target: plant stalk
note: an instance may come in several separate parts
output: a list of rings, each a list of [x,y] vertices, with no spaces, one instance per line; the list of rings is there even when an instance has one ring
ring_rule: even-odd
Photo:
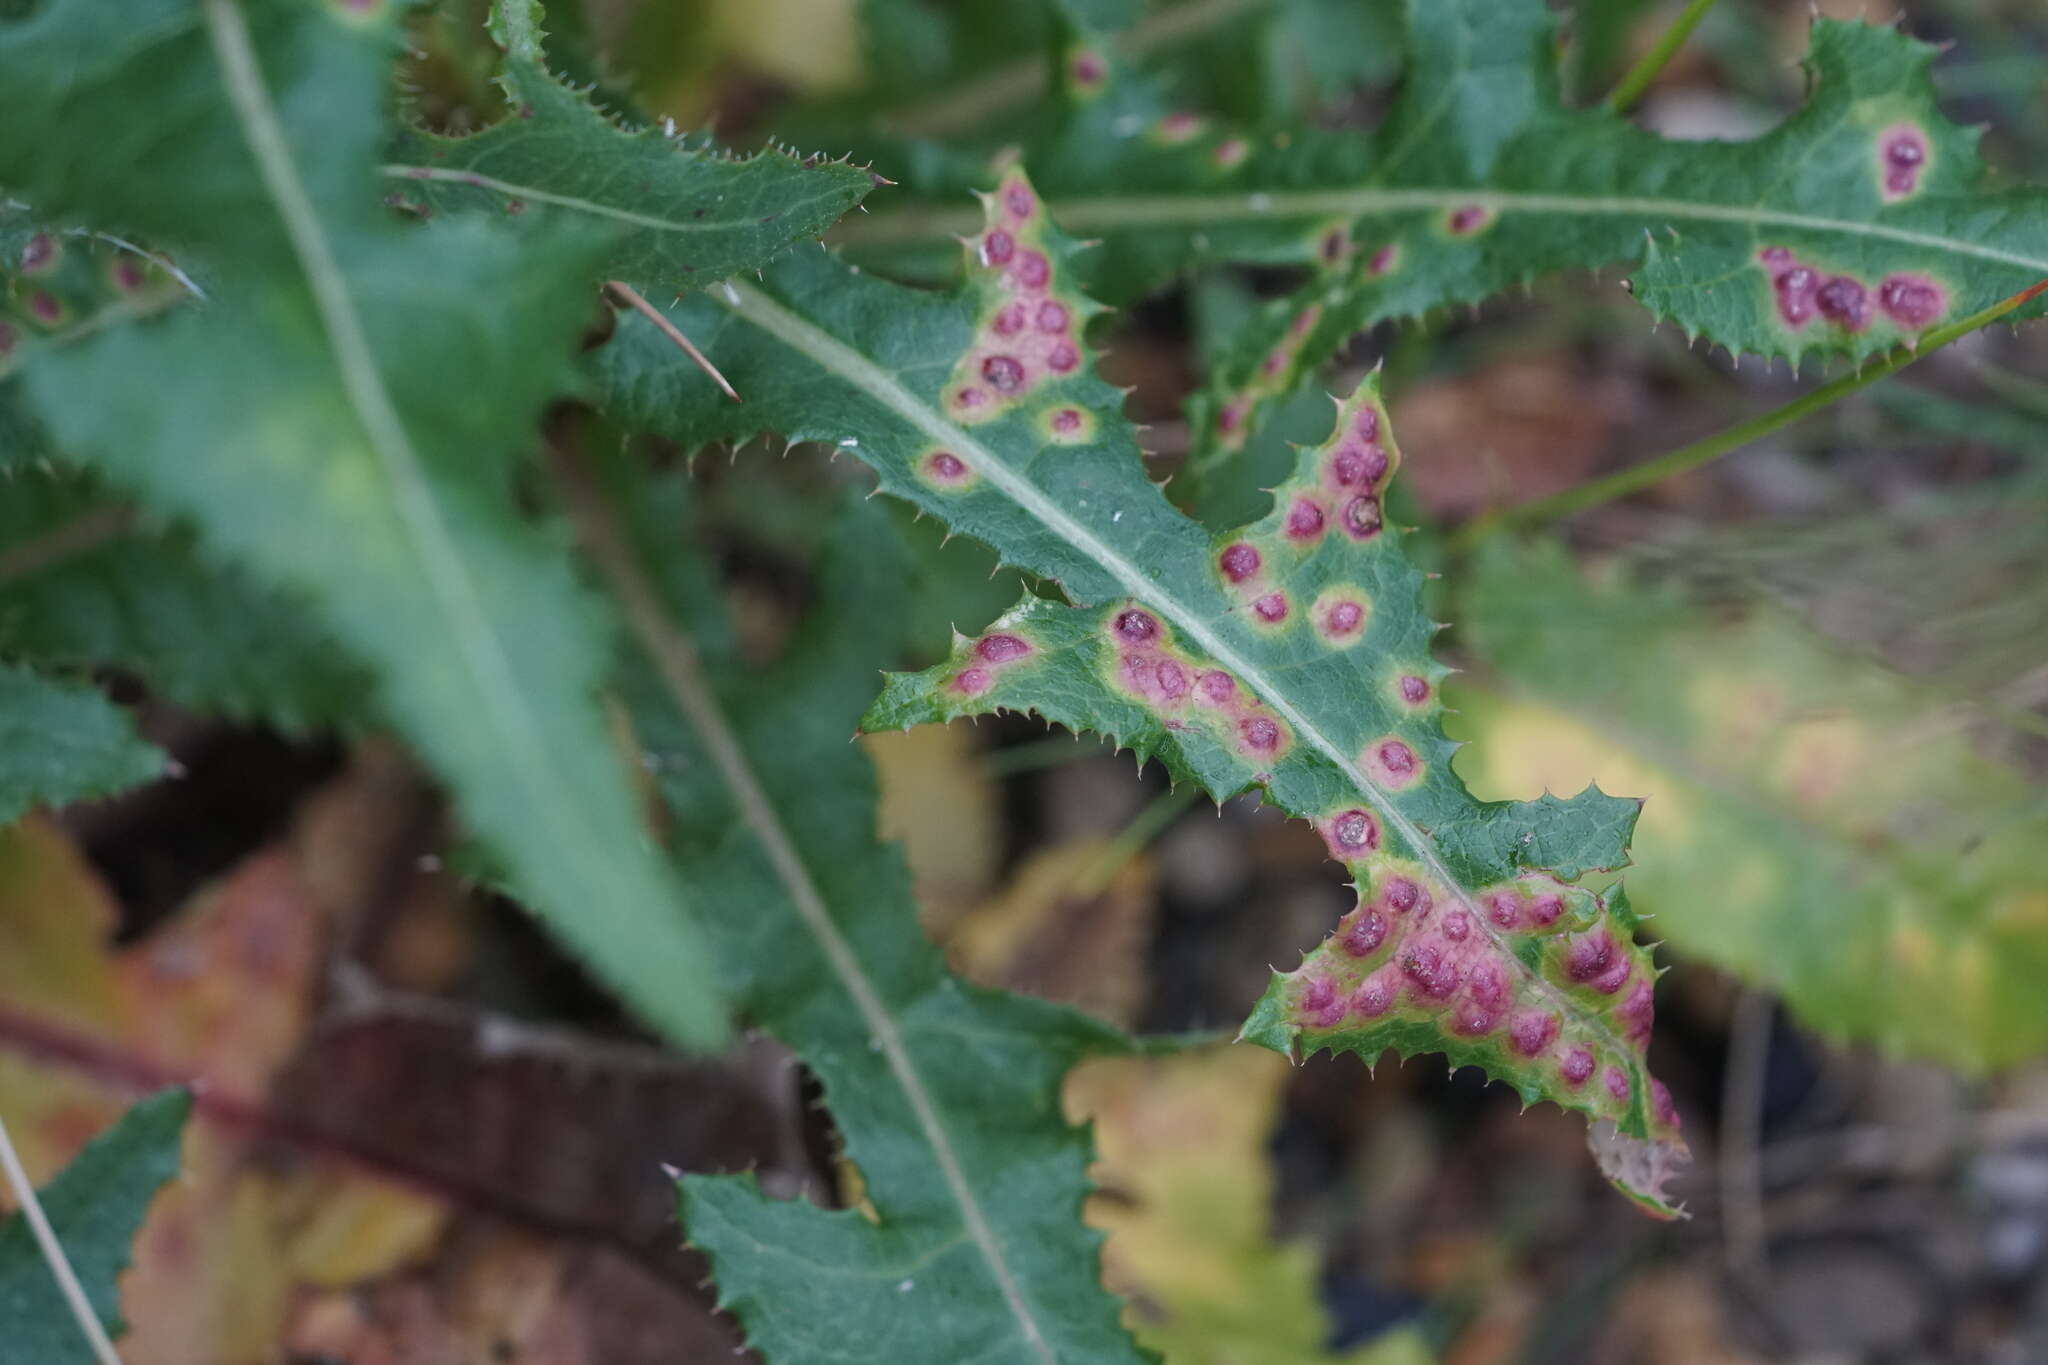
[[[2046,279],[1999,303],[1923,336],[1917,346],[1899,345],[1872,364],[1815,389],[1778,408],[1637,465],[1516,507],[1475,517],[1451,535],[1449,542],[1453,549],[1465,550],[1497,531],[1513,526],[1528,526],[1564,517],[1645,489],[1675,475],[1693,470],[1804,418],[2020,308],[2048,288]]]
[[[1604,107],[1617,114],[1626,113],[1641,99],[1660,72],[1682,46],[1716,0],[1691,0],[1686,8],[1650,49],[1625,74],[1604,102]]]

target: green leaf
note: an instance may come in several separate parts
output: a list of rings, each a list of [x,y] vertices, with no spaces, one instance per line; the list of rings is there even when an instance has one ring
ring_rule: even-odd
[[[858,1172],[862,1207],[832,1211],[764,1195],[751,1176],[684,1177],[680,1205],[689,1241],[709,1258],[724,1308],[739,1317],[753,1346],[772,1362],[1140,1361],[1099,1278],[1101,1236],[1080,1223],[1091,1143],[1061,1117],[1060,1081],[1079,1058],[1125,1047],[1116,1031],[1066,1007],[976,987],[953,976],[919,928],[901,851],[876,839],[876,788],[869,760],[847,739],[902,626],[908,565],[881,510],[850,499],[820,569],[818,606],[785,657],[765,672],[738,669],[727,654],[704,683],[681,635],[661,646],[661,682],[643,665],[630,669],[624,689],[647,760],[673,813],[676,857],[692,883],[717,890],[709,926],[741,1013],[792,1048],[819,1079],[846,1158]],[[696,641],[731,636],[690,560],[677,551],[674,501],[630,487],[627,498],[646,561],[662,566],[650,612],[676,614]]]
[[[1168,84],[1183,105],[1223,111],[1260,124],[1307,116],[1316,100],[1339,97],[1361,82],[1386,80],[1399,65],[1401,36],[1398,0],[1170,0],[1141,7],[1122,0],[1084,4],[1071,0],[1025,0],[1021,3],[938,6],[919,0],[861,0],[865,79],[859,89],[785,115],[781,127],[807,130],[867,128],[860,145],[923,182],[935,157],[953,164],[1039,134],[1044,123],[1043,97],[1054,76],[1046,57],[1061,55],[1074,31],[1095,35],[1118,58]],[[906,142],[912,137],[945,137],[945,145]]]
[[[50,461],[55,455],[47,435],[23,401],[19,386],[10,379],[41,350],[135,318],[145,317],[190,297],[188,283],[179,279],[167,261],[93,233],[56,230],[23,206],[0,196],[0,475]]]
[[[2048,835],[2048,809],[2021,773],[1976,751],[1970,735],[1897,676],[1848,658],[1768,609],[1704,614],[1671,590],[1652,590],[1619,573],[1589,584],[1559,549],[1494,545],[1472,567],[1461,598],[1466,634],[1493,681],[1457,689],[1462,731],[1479,740],[1460,763],[1473,786],[1492,792],[1532,791],[1560,773],[1594,771],[1649,791],[1632,888],[1657,907],[1656,929],[1676,947],[1774,989],[1808,1023],[1825,1034],[1975,1071],[2015,1064],[2048,1050],[2048,953],[2041,931],[2048,895],[2038,853]],[[1656,688],[1627,681],[1669,679]]]
[[[708,285],[728,275],[758,269],[793,244],[817,236],[861,201],[877,181],[868,171],[842,162],[775,151],[741,160],[706,147],[694,149],[654,128],[625,129],[583,94],[564,85],[543,67],[538,0],[505,0],[494,9],[492,33],[508,53],[499,79],[510,112],[500,122],[474,135],[453,138],[407,129],[381,173],[404,182],[400,201],[429,209],[465,209],[482,204],[516,214],[538,205],[618,229],[599,274],[673,292]]]
[[[134,1105],[114,1127],[97,1138],[38,1195],[41,1205],[103,1327],[114,1337],[122,1331],[116,1280],[129,1263],[131,1245],[148,1206],[160,1188],[178,1173],[181,1133],[190,1104],[186,1091],[170,1090]],[[91,1365],[94,1358],[24,1219],[18,1215],[0,1225],[0,1322],[6,1323],[8,1356],[40,1365]]]
[[[165,754],[136,734],[131,717],[93,686],[46,678],[20,666],[0,661],[0,825],[11,823],[36,804],[56,805],[102,796],[156,779],[164,771]]]
[[[57,670],[121,669],[147,681],[152,693],[190,709],[273,726],[288,732],[368,719],[374,692],[368,673],[324,632],[300,596],[266,590],[237,569],[208,561],[188,529],[158,526],[93,477],[66,471],[31,471],[12,478],[0,499],[0,653]]]
[[[187,244],[224,268],[208,306],[105,332],[39,355],[21,378],[58,446],[204,531],[209,550],[305,597],[335,637],[377,671],[380,705],[450,782],[466,817],[549,927],[650,1022],[692,1045],[722,1037],[722,1015],[680,887],[650,850],[594,697],[609,640],[601,614],[575,589],[556,547],[519,518],[510,484],[546,399],[575,388],[570,356],[591,308],[589,281],[609,244],[592,230],[475,219],[408,228],[376,204],[376,152],[388,134],[382,105],[397,37],[393,12],[262,0],[149,0],[129,7],[117,32],[84,0],[52,0],[23,23],[0,27],[0,179],[58,221],[85,216],[152,240]]]
[[[1118,395],[1084,363],[1078,329],[1097,308],[1070,286],[1072,250],[1020,174],[1010,175],[989,203],[990,227],[968,243],[968,281],[949,295],[920,295],[804,252],[774,269],[759,288],[735,284],[683,305],[682,321],[750,400],[722,405],[704,380],[659,362],[651,327],[630,319],[597,358],[619,421],[660,428],[689,445],[777,426],[790,438],[831,442],[875,467],[884,488],[995,547],[1006,561],[1061,583],[1074,608],[1032,598],[929,673],[894,678],[863,724],[905,725],[1013,708],[1110,735],[1223,798],[1254,786],[1286,811],[1314,821],[1361,886],[1361,904],[1297,972],[1278,977],[1246,1027],[1247,1037],[1281,1050],[1440,1051],[1593,1117],[1616,1180],[1654,1208],[1680,1144],[1670,1110],[1642,1067],[1655,976],[1620,893],[1604,900],[1566,883],[1586,869],[1620,866],[1637,805],[1588,790],[1570,802],[1481,803],[1458,783],[1440,725],[1421,579],[1383,523],[1380,500],[1397,456],[1369,384],[1342,406],[1331,450],[1307,452],[1266,522],[1219,540],[1170,507],[1146,477]]]
[[[1097,1179],[1119,1196],[1097,1202],[1088,1214],[1110,1234],[1105,1256],[1112,1276],[1143,1308],[1130,1313],[1135,1334],[1175,1365],[1434,1365],[1418,1324],[1395,1328],[1340,1353],[1329,1345],[1337,1332],[1320,1293],[1321,1249],[1307,1242],[1276,1241],[1272,1227],[1279,1145],[1275,1140],[1290,1079],[1287,1065],[1268,1053],[1226,1045],[1194,1048],[1177,1056],[1114,1058],[1088,1062],[1068,1081],[1068,1103],[1092,1119],[1098,1149]]]
[[[1022,152],[1064,228],[1104,242],[1086,264],[1090,284],[1125,300],[1188,268],[1223,261],[1310,265],[1319,273],[1250,328],[1191,410],[1198,469],[1243,446],[1275,399],[1291,394],[1352,334],[1374,322],[1480,300],[1547,271],[1623,265],[1639,302],[1689,336],[1761,357],[1867,356],[1991,305],[2048,275],[2048,193],[1994,183],[1976,153],[1977,135],[1942,117],[1926,72],[1937,50],[1886,27],[1822,20],[1813,25],[1809,102],[1777,128],[1753,142],[1666,141],[1601,108],[1566,109],[1556,94],[1554,24],[1541,0],[1428,0],[1410,5],[1409,64],[1402,99],[1371,135],[1298,129],[1260,142],[1159,109],[1157,96],[1110,86]],[[847,242],[883,244],[973,228],[957,215],[915,206],[848,225]]]

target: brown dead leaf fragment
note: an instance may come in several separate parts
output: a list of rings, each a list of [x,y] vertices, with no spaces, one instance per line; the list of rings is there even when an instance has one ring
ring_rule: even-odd
[[[601,1248],[573,1249],[512,1231],[473,1228],[455,1237],[431,1266],[344,1290],[302,1289],[291,1306],[281,1339],[288,1358],[363,1365],[499,1365],[626,1365],[630,1362],[734,1361],[740,1355],[729,1327],[633,1262]]]
[[[1430,451],[1430,459],[1416,461],[1402,471],[1417,499],[1436,517],[1458,517],[1495,505],[1512,505],[1562,491],[1584,480],[1600,465],[1610,435],[1626,412],[1626,390],[1609,381],[1595,381],[1555,358],[1504,361],[1477,372],[1420,384],[1402,396],[1397,411],[1404,440],[1411,449]]]
[[[138,943],[117,950],[109,940],[119,916],[108,889],[55,824],[36,820],[0,832],[0,1099],[37,1178],[47,1178],[141,1093],[172,1082],[193,1084],[197,1103],[181,1177],[151,1209],[123,1284],[126,1365],[274,1365],[296,1341],[332,1362],[602,1361],[609,1365],[730,1356],[737,1339],[694,1289],[704,1269],[679,1250],[664,1160],[697,1169],[744,1167],[768,1151],[767,1179],[804,1167],[794,1073],[780,1049],[754,1045],[719,1063],[685,1064],[648,1045],[602,1042],[493,1019],[461,1005],[393,994],[328,957],[341,928],[374,920],[384,897],[414,898],[416,859],[375,811],[382,788],[358,775],[311,801],[291,837],[244,860]]]

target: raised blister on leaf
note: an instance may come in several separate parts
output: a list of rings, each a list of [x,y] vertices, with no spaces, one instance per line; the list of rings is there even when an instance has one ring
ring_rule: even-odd
[[[1867,357],[2009,297],[2048,273],[2043,189],[1993,180],[1977,152],[1978,135],[1944,116],[1927,73],[1938,50],[1887,25],[1819,19],[1812,28],[1806,105],[1749,142],[1664,139],[1605,107],[1569,107],[1555,81],[1557,21],[1541,0],[1436,0],[1407,7],[1409,65],[1389,115],[1371,131],[1298,129],[1240,155],[1242,134],[1185,120],[1122,137],[1109,101],[1075,107],[1024,143],[1052,214],[1103,245],[1083,266],[1086,286],[1116,301],[1143,296],[1174,275],[1223,261],[1309,266],[1315,276],[1249,320],[1190,408],[1195,480],[1263,433],[1271,415],[1355,334],[1373,324],[1485,298],[1559,269],[1624,267],[1640,303],[1689,337],[1765,358]],[[849,239],[898,240],[907,226],[885,211],[850,228]],[[1121,75],[1120,99],[1157,104],[1165,95]]]
[[[1093,306],[1065,290],[1077,248],[1052,225],[1022,174],[1012,169],[990,201],[961,286],[945,295],[918,294],[807,253],[677,312],[750,401],[732,406],[661,353],[649,329],[629,322],[595,359],[614,416],[690,443],[777,428],[790,437],[830,439],[876,468],[883,486],[1063,588],[1071,606],[1033,595],[927,672],[893,677],[862,723],[874,730],[1014,709],[1110,736],[1223,799],[1250,788],[1318,827],[1359,884],[1362,905],[1297,972],[1278,978],[1246,1028],[1247,1036],[1292,1054],[1327,1045],[1443,1052],[1508,1079],[1530,1098],[1551,1098],[1675,1155],[1683,1143],[1650,1112],[1641,1048],[1612,1016],[1625,982],[1651,975],[1624,907],[1565,884],[1590,869],[1621,866],[1638,804],[1598,792],[1512,804],[1474,801],[1450,768],[1454,748],[1439,729],[1422,574],[1407,558],[1382,501],[1401,456],[1371,382],[1340,404],[1332,439],[1302,454],[1265,519],[1219,538],[1173,509],[1147,477],[1119,396],[1081,362],[1070,375],[1025,368],[1000,403],[983,377],[1003,307],[1041,289],[1081,317]],[[1072,406],[1093,416],[1095,439],[1071,448],[1047,442],[1038,413]],[[1564,934],[1602,933],[1606,964],[1583,983],[1569,979]],[[1574,1048],[1623,1075],[1629,1096],[1567,1079]],[[1548,1012],[1558,1022],[1538,1057],[1517,1052],[1510,1028],[1520,1015]],[[954,456],[974,482],[958,492],[929,476],[935,450]],[[1513,892],[1516,927],[1496,925],[1480,897]],[[963,412],[958,393],[969,386],[984,394]],[[1524,1045],[1549,1026],[1524,1022]]]

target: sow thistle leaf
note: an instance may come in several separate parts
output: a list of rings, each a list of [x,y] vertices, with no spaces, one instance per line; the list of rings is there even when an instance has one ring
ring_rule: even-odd
[[[16,665],[0,661],[0,825],[12,823],[34,804],[56,805],[105,795],[155,779],[163,770],[166,756],[136,733],[130,716],[94,687],[47,678]]]
[[[538,0],[505,0],[493,10],[491,34],[508,53],[499,82],[508,102],[506,117],[480,133],[453,138],[409,128],[381,172],[404,182],[397,199],[418,208],[472,208],[484,203],[516,214],[538,204],[618,229],[603,272],[641,285],[677,292],[762,266],[794,242],[815,237],[860,202],[876,181],[868,171],[842,162],[775,151],[741,160],[706,148],[693,150],[655,128],[626,129],[594,105],[589,95],[569,88],[544,69]]]
[[[708,1256],[724,1307],[741,1319],[752,1345],[772,1362],[1137,1362],[1144,1359],[1118,1324],[1118,1303],[1099,1283],[1101,1235],[1081,1224],[1091,1143],[1061,1117],[1060,1083],[1077,1060],[1126,1046],[1118,1032],[1066,1007],[976,987],[954,977],[918,928],[907,867],[897,847],[877,841],[874,772],[848,734],[873,689],[873,667],[901,632],[909,567],[881,510],[854,504],[840,522],[821,568],[819,605],[786,656],[766,672],[713,664],[715,697],[681,705],[644,664],[627,670],[623,692],[673,818],[677,861],[694,884],[718,889],[708,924],[740,1012],[794,1049],[817,1076],[860,1184],[862,1208],[833,1211],[765,1196],[751,1176],[687,1176],[681,1182],[681,1214],[690,1242]],[[656,592],[696,639],[725,640],[730,634],[675,540],[675,505],[637,485],[627,498],[647,560],[663,566]]]
[[[1216,261],[1309,264],[1319,274],[1251,327],[1193,409],[1197,468],[1242,446],[1275,400],[1290,394],[1353,333],[1375,322],[1481,300],[1540,273],[1622,264],[1640,301],[1658,318],[1741,355],[1866,357],[1995,303],[2048,274],[2048,192],[1992,184],[1976,152],[1977,136],[1940,115],[1927,72],[1937,50],[1884,27],[1819,20],[1812,29],[1809,102],[1779,127],[1753,142],[1668,142],[1601,108],[1566,109],[1557,95],[1554,24],[1541,0],[1418,0],[1409,6],[1409,66],[1401,99],[1371,135],[1294,129],[1280,139],[1252,140],[1182,113],[1149,114],[1158,97],[1124,93],[1114,79],[1084,97],[1059,131],[1026,144],[1022,162],[1038,173],[1054,215],[1066,229],[1104,241],[1089,279],[1130,298],[1177,272]],[[901,240],[972,225],[916,208],[850,225],[849,242]]]
[[[695,1045],[721,1037],[722,1015],[679,888],[640,835],[635,804],[592,695],[606,652],[601,618],[578,593],[555,547],[518,518],[509,484],[542,402],[573,387],[571,354],[607,242],[594,231],[537,231],[486,219],[410,228],[377,206],[376,152],[388,134],[381,103],[398,37],[393,12],[268,0],[141,0],[111,31],[100,8],[79,0],[49,0],[24,21],[0,27],[0,180],[58,222],[76,218],[208,256],[223,276],[206,307],[96,334],[37,356],[21,378],[58,447],[204,530],[211,550],[303,594],[337,638],[377,670],[383,707],[452,784],[470,825],[498,854],[549,927],[654,1024]]]
[[[1646,1206],[1668,1212],[1661,1186],[1683,1148],[1668,1099],[1643,1068],[1656,976],[1619,890],[1604,899],[1569,883],[1589,869],[1620,867],[1638,805],[1590,790],[1569,801],[1481,803],[1452,774],[1418,573],[1383,522],[1382,496],[1399,457],[1370,384],[1343,403],[1330,445],[1305,454],[1266,520],[1220,540],[1172,508],[1146,478],[1117,394],[1085,364],[1078,329],[1097,308],[1070,285],[1072,249],[1021,174],[1010,174],[988,204],[989,226],[967,245],[967,281],[950,295],[922,295],[854,273],[828,256],[801,253],[755,288],[736,284],[685,306],[682,321],[750,400],[720,405],[704,380],[657,361],[653,328],[628,321],[599,357],[620,419],[694,443],[777,426],[792,438],[830,442],[872,464],[883,487],[994,546],[1006,561],[1058,581],[1075,607],[1031,598],[936,669],[893,678],[862,724],[880,729],[1015,708],[1114,737],[1223,799],[1252,787],[1317,826],[1359,885],[1360,904],[1296,972],[1276,976],[1244,1034],[1279,1051],[1441,1052],[1590,1116],[1611,1175]]]
[[[1476,788],[1499,792],[1532,790],[1561,774],[1593,772],[1650,793],[1640,837],[1647,856],[1634,886],[1658,907],[1657,927],[1676,947],[1777,989],[1804,1021],[1824,1033],[1975,1071],[2016,1064],[2048,1048],[2048,951],[2040,934],[2048,898],[2039,852],[2048,833],[2048,811],[2020,772],[1974,751],[1969,733],[1894,676],[1841,655],[1790,622],[1760,608],[1739,619],[1707,619],[1672,592],[1646,588],[1619,574],[1588,584],[1560,550],[1495,546],[1477,560],[1461,592],[1468,640],[1489,661],[1491,682],[1457,688],[1460,729],[1477,740],[1462,766]],[[1669,678],[1669,687],[1626,687],[1620,679]]]
[[[913,180],[929,184],[934,156],[969,158],[1028,140],[1042,132],[1047,95],[1060,71],[1047,69],[1046,53],[1066,48],[1068,28],[1104,33],[1111,56],[1170,81],[1177,98],[1198,107],[1227,109],[1250,120],[1276,123],[1310,116],[1312,100],[1342,97],[1362,81],[1384,81],[1399,69],[1401,35],[1398,0],[1179,0],[1135,6],[1126,0],[936,6],[917,0],[865,0],[860,6],[866,79],[856,90],[800,107],[780,121],[784,129],[828,130],[834,137],[864,125],[861,147],[906,168]],[[944,144],[910,142],[910,138],[944,138]]]
[[[121,1331],[116,1279],[129,1263],[130,1245],[157,1190],[178,1173],[181,1135],[190,1100],[184,1091],[172,1090],[137,1104],[111,1129],[99,1137],[39,1193],[39,1201],[102,1326],[113,1336]],[[6,1323],[9,1356],[46,1365],[90,1365],[94,1358],[23,1217],[18,1215],[0,1224],[0,1322]]]

